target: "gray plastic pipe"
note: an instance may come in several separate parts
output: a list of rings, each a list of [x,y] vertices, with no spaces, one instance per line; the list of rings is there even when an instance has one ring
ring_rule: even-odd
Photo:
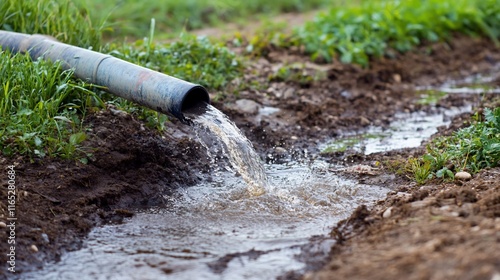
[[[111,56],[55,41],[52,37],[41,35],[31,35],[0,30],[0,47],[9,50],[14,53],[23,53],[28,52],[33,59],[41,58],[53,61],[61,61],[63,70],[73,69],[75,76],[87,82],[104,87],[111,93],[145,106],[162,113],[173,115],[183,122],[189,123],[182,112],[195,111],[209,103],[209,94],[204,87],[139,66]]]

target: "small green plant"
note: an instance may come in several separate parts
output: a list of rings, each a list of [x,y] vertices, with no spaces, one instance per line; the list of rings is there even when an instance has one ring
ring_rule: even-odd
[[[304,87],[310,86],[314,82],[319,81],[326,78],[326,73],[323,71],[312,69],[308,69],[305,64],[301,63],[296,64],[288,64],[281,67],[273,74],[269,76],[269,80],[273,81],[277,81],[294,82]]]
[[[424,183],[428,180],[433,178],[432,166],[431,162],[416,158],[412,157],[408,159],[407,166],[407,170],[411,175],[412,173],[412,177],[418,184],[422,184]]]
[[[149,37],[139,40],[132,44],[108,45],[108,53],[116,57],[181,79],[200,84],[210,90],[221,90],[229,83],[243,74],[243,64],[235,55],[220,43],[213,43],[208,38],[196,37],[188,35],[181,36],[178,41],[167,44],[157,44],[153,43],[155,24],[154,18],[151,22]],[[108,101],[119,108],[135,115],[140,119],[145,121],[147,126],[161,131],[165,130],[165,122],[168,121],[168,116],[123,99],[106,95]]]
[[[207,38],[182,35],[177,42],[161,45],[154,44],[150,39],[138,40],[133,44],[111,45],[108,52],[115,57],[129,61],[133,63],[183,79],[188,80],[194,83],[198,83],[210,89],[221,89],[225,86],[232,80],[242,75],[243,66],[241,62],[234,53],[229,50],[220,43],[213,43]]]
[[[444,91],[432,90],[426,90],[421,93],[420,98],[417,102],[417,104],[426,105],[433,105],[437,104],[440,100],[447,96],[447,93],[443,92]]]

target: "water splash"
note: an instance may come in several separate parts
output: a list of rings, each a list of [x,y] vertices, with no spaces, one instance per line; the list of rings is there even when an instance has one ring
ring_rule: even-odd
[[[227,116],[211,105],[207,104],[202,113],[195,113],[188,116],[193,124],[194,131],[200,142],[207,150],[212,163],[216,162],[218,157],[223,156],[228,158],[230,164],[236,172],[240,174],[247,184],[247,191],[253,196],[258,196],[264,194],[268,188],[267,177],[263,164],[260,158],[254,149],[252,144],[242,133],[238,128]]]

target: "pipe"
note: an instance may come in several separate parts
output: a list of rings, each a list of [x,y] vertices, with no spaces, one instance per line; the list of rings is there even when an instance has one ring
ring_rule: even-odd
[[[73,69],[75,76],[87,82],[104,87],[111,93],[162,113],[173,115],[184,123],[189,123],[182,112],[195,111],[199,107],[204,107],[210,102],[208,92],[204,87],[133,64],[111,56],[55,41],[52,37],[41,35],[33,35],[4,31],[0,30],[0,47],[9,50],[14,53],[23,53],[28,52],[33,60],[40,58],[61,62],[63,70]]]

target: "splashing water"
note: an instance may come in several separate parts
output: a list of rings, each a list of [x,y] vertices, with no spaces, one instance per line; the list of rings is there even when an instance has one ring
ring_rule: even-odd
[[[207,150],[212,163],[215,163],[218,156],[226,156],[234,170],[240,174],[247,184],[247,191],[253,196],[258,196],[264,194],[268,188],[267,178],[264,167],[252,144],[242,133],[238,128],[227,116],[211,105],[207,104],[205,110],[202,114],[195,114],[189,115],[193,124],[195,133],[202,144]]]

